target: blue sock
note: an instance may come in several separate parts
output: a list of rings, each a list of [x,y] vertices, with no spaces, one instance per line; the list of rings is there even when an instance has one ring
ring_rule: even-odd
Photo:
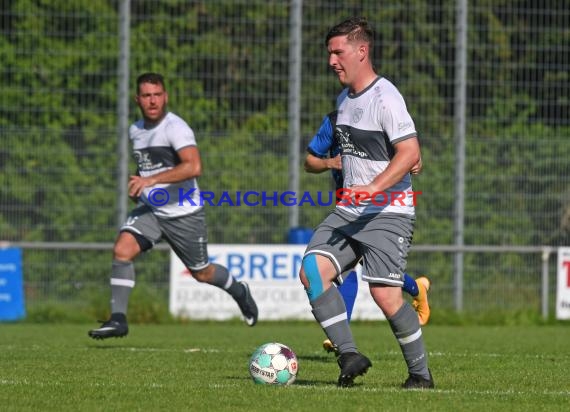
[[[402,289],[413,297],[417,296],[419,292],[419,290],[416,282],[415,279],[406,273],[404,273],[404,285],[403,283]]]
[[[358,280],[356,272],[353,270],[345,277],[344,277],[342,285],[338,286],[338,289],[345,303],[347,314],[348,321],[350,321],[354,305],[358,290]]]

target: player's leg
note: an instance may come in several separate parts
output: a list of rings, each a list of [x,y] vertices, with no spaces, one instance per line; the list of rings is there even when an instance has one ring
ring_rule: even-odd
[[[339,232],[334,228],[343,226],[347,222],[333,211],[316,230],[311,239],[304,257],[299,277],[306,291],[313,314],[327,336],[338,348],[339,356],[337,360],[341,370],[338,380],[339,386],[351,386],[355,377],[366,373],[371,364],[368,358],[359,353],[349,324],[345,303],[338,289],[332,285],[332,281],[346,268],[354,267],[359,258],[349,241]],[[330,242],[331,238],[335,238],[335,242]]]
[[[415,279],[411,277],[407,272],[404,273],[402,290],[407,293],[411,296],[414,297],[418,295],[419,291],[417,283]]]
[[[246,323],[249,326],[253,326],[257,323],[258,315],[258,308],[247,283],[237,281],[229,272],[225,266],[213,263],[204,268],[198,269],[190,269],[193,276],[197,281],[207,283],[217,287],[225,291],[235,300],[238,305]]]
[[[112,337],[122,337],[128,335],[127,312],[130,294],[135,285],[135,273],[133,261],[141,252],[151,249],[154,243],[158,242],[161,236],[157,220],[147,207],[139,207],[132,212],[121,229],[114,246],[112,267],[110,280],[111,294],[111,317],[98,328],[89,331],[88,335],[95,339],[104,339]]]
[[[358,290],[358,278],[355,270],[351,269],[337,278],[336,282],[340,284],[337,287],[345,303],[348,321],[350,322],[353,309]],[[323,348],[330,353],[334,352],[338,356],[338,347],[332,343],[330,339],[323,340]]]
[[[238,305],[246,323],[250,326],[254,326],[258,318],[258,309],[248,285],[244,282],[239,282],[231,275],[226,267],[216,263],[210,263],[207,250],[207,237],[205,211],[203,209],[193,214],[175,219],[160,221],[166,238],[173,250],[189,270],[196,280],[222,289],[234,299]]]
[[[403,386],[406,388],[434,388],[433,378],[427,364],[427,353],[424,343],[421,329],[417,315],[409,303],[402,298],[400,288],[377,284],[370,284],[372,296],[375,301],[385,314],[392,330],[400,346],[403,356],[408,368],[409,376]]]
[[[415,279],[407,273],[404,273],[404,283],[401,289],[413,297],[412,305],[417,313],[420,325],[423,326],[428,323],[430,316],[430,309],[428,299],[428,294],[431,284],[430,280],[426,276],[422,276]],[[358,291],[358,281],[356,272],[353,270],[343,276],[343,281],[338,287],[339,291],[344,299],[347,310],[348,321],[350,321],[355,301]],[[335,346],[328,339],[323,342],[323,348],[329,352],[335,352]]]
[[[358,278],[355,270],[353,269],[342,274],[342,283],[339,284],[338,289],[345,303],[347,314],[348,321],[350,322],[355,302],[358,292]]]
[[[404,273],[404,283],[401,289],[413,297],[412,305],[417,312],[420,325],[423,326],[428,323],[430,316],[430,309],[427,296],[430,286],[430,280],[425,276],[415,279],[407,273]],[[358,291],[358,279],[355,269],[342,275],[342,282],[338,287],[346,306],[348,319],[350,322],[355,301]],[[323,343],[323,348],[328,352],[336,352],[336,348],[328,338]]]
[[[409,303],[403,299],[402,293],[403,277],[399,279],[394,274],[403,273],[406,263],[405,257],[408,251],[413,230],[413,221],[402,217],[382,216],[376,216],[367,226],[367,230],[358,234],[358,239],[367,245],[367,252],[364,258],[364,263],[362,279],[369,282],[371,295],[375,302],[385,315],[400,346],[403,356],[408,368],[409,377],[404,384],[404,388],[433,388],[433,380],[428,367],[428,359],[417,314]]]
[[[413,298],[412,305],[417,313],[420,325],[423,326],[427,324],[429,320],[430,316],[430,308],[428,300],[428,292],[430,288],[431,284],[430,280],[425,276],[421,276],[416,279],[417,289],[418,287],[418,292]]]
[[[408,273],[404,273],[404,283],[401,289],[413,297],[412,305],[417,313],[420,325],[423,326],[428,323],[430,316],[430,309],[428,299],[428,292],[431,284],[429,278],[422,276],[416,279],[412,278]],[[350,321],[354,305],[358,290],[358,281],[356,272],[353,270],[343,276],[343,281],[338,287],[339,291],[345,302],[349,322]],[[328,352],[336,352],[335,348],[331,341],[327,339],[323,343],[323,348]]]
[[[369,359],[359,353],[350,328],[344,302],[337,288],[333,286],[331,281],[337,272],[337,268],[328,257],[310,251],[304,256],[300,277],[307,293],[314,317],[321,326],[326,335],[337,348],[339,356],[337,360],[341,369],[338,381],[338,386],[351,386],[355,377],[364,374],[371,365]]]
[[[428,292],[431,284],[429,280],[425,275],[415,279],[406,273],[404,275],[402,290],[409,294],[413,297],[412,305],[417,313],[420,325],[423,326],[428,323],[430,316],[430,309],[428,299]]]

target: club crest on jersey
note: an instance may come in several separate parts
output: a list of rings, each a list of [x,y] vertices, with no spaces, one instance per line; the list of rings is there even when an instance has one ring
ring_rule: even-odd
[[[351,122],[352,120],[352,124],[358,123],[362,118],[364,111],[365,110],[361,108],[357,108],[353,110]]]

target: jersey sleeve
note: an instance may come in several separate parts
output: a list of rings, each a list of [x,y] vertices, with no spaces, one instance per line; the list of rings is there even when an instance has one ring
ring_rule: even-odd
[[[394,93],[394,92],[382,97],[381,109],[379,111],[379,121],[383,131],[385,132],[392,144],[393,144],[414,136],[417,134],[413,120],[407,109],[406,105],[402,96],[398,93]]]
[[[181,121],[173,121],[168,124],[168,129],[167,133],[168,139],[174,150],[178,151],[186,147],[193,146],[197,145],[194,133],[192,129],[188,125],[186,122],[179,120]]]
[[[328,115],[324,117],[324,118],[317,132],[313,137],[309,143],[307,147],[307,151],[311,154],[318,157],[323,158],[328,156],[329,151],[333,144],[333,131],[331,122]]]
[[[349,90],[348,88],[344,88],[339,94],[336,99],[336,103],[335,106],[337,110],[338,108],[344,99],[348,96]]]

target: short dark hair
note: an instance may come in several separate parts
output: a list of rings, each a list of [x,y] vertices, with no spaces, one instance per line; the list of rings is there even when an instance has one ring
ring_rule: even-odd
[[[373,51],[375,32],[369,24],[365,17],[350,17],[331,28],[327,34],[325,42],[325,45],[328,45],[329,40],[334,37],[341,36],[347,36],[347,40],[352,41],[362,41],[368,43],[370,51]]]
[[[152,72],[148,72],[142,74],[138,76],[137,81],[137,94],[140,89],[140,85],[144,83],[149,83],[157,85],[161,85],[164,89],[166,89],[165,85],[164,78],[161,74]]]

